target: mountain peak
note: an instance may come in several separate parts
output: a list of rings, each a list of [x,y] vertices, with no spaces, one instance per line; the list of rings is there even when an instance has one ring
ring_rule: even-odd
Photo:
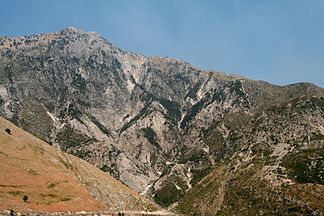
[[[66,28],[63,30],[68,30],[76,32],[77,31],[81,31],[83,30],[77,29],[77,28],[73,26],[70,26]]]
[[[71,27],[67,27],[59,31],[60,33],[65,34],[80,34],[95,35],[99,37],[101,37],[100,34],[96,33],[98,32],[90,31],[85,31],[81,29],[79,29],[73,26],[69,26]]]

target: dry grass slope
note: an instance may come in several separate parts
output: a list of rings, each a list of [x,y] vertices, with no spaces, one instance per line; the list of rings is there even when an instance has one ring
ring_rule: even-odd
[[[0,204],[0,210],[14,209],[20,212],[39,211],[51,212],[66,211],[101,211],[105,210],[114,211],[125,211],[129,210],[146,211],[157,210],[156,206],[119,182],[88,163],[76,157],[63,153],[32,135],[20,129],[5,119],[0,118]],[[24,194],[28,196],[27,202],[22,201]],[[10,128],[11,135],[5,131]]]

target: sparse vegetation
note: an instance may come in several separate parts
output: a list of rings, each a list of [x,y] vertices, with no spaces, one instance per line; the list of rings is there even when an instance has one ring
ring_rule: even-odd
[[[89,115],[88,116],[95,125],[105,134],[109,136],[111,136],[111,132],[103,125],[93,116]]]
[[[203,178],[208,175],[211,171],[211,167],[207,166],[209,167],[199,169],[195,169],[191,170],[191,171],[193,175],[192,179],[190,183],[193,187],[194,186]]]
[[[151,104],[151,102],[149,102],[145,104],[144,107],[140,110],[138,115],[137,115],[133,118],[123,125],[124,126],[120,129],[119,133],[121,134],[124,131],[128,129],[130,127],[140,119],[144,117],[150,113],[149,108]]]
[[[205,105],[209,99],[210,95],[208,92],[207,96],[192,106],[191,108],[181,122],[180,126],[184,129],[184,128],[188,127],[190,123],[195,117],[198,113]]]
[[[147,139],[149,143],[156,147],[156,148],[161,149],[161,148],[158,142],[157,141],[157,136],[154,130],[150,127],[145,127],[147,128],[142,128],[143,134],[144,132],[144,137]]]
[[[28,169],[28,173],[32,175],[37,176],[38,174],[37,170],[32,169]]]
[[[62,131],[61,131],[58,133],[56,138],[61,142],[63,150],[64,149],[69,149],[69,148],[84,144],[90,144],[96,141],[96,139],[95,138],[86,136],[85,134],[79,133],[71,127],[69,126],[65,126]]]
[[[164,207],[167,207],[173,203],[179,200],[185,195],[185,191],[186,187],[182,180],[178,178],[174,178],[176,179],[171,180],[164,185],[163,186],[162,188],[155,193],[154,197],[154,201],[158,204]]]
[[[21,191],[9,191],[8,193],[11,195],[15,196],[19,196],[24,193]]]
[[[163,107],[167,110],[167,113],[166,118],[170,119],[170,121],[174,124],[175,124],[180,120],[181,116],[180,106],[178,102],[173,101],[163,98],[157,98],[156,100],[160,102]]]
[[[282,165],[287,169],[289,177],[295,180],[299,183],[313,183],[324,184],[324,149],[310,149],[306,150],[303,150],[297,153],[292,153],[286,156],[283,161]]]
[[[185,98],[188,97],[195,99],[197,99],[197,93],[202,84],[201,82],[197,82],[188,92],[185,96]]]

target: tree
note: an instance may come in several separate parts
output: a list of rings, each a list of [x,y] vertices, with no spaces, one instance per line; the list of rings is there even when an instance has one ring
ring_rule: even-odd
[[[23,196],[23,201],[26,202],[27,202],[28,198],[28,196],[26,195]]]
[[[6,128],[5,131],[7,133],[10,135],[11,135],[11,130],[8,128]]]

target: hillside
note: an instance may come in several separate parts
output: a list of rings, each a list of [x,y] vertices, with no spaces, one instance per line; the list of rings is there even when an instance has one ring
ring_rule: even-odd
[[[195,185],[184,197],[177,208],[188,215],[322,215],[324,211],[324,165],[323,161],[324,155],[324,97],[311,97],[291,100],[279,106],[272,107],[254,116],[243,126],[236,129],[236,136],[240,137],[239,144],[232,155],[224,160],[219,162],[211,169],[210,173]]]
[[[88,163],[71,155],[62,152],[51,146],[39,139],[15,126],[7,120],[0,118],[0,162],[1,166],[0,173],[0,211],[12,209],[19,212],[30,212],[28,211],[42,212],[91,211],[96,212],[106,210],[117,212],[131,210],[156,210],[155,206],[124,185]],[[24,194],[28,196],[27,202],[22,201]],[[5,131],[9,129],[10,134]]]
[[[196,190],[204,177],[213,179],[214,170],[227,164],[234,165],[230,159],[246,153],[241,149],[252,149],[254,154],[246,156],[256,158],[257,154],[270,154],[280,142],[286,144],[291,139],[302,140],[301,136],[310,136],[307,131],[317,132],[314,125],[323,125],[320,105],[316,105],[324,95],[324,89],[309,83],[298,83],[285,86],[279,86],[234,75],[210,71],[201,70],[185,62],[170,58],[160,57],[150,57],[121,50],[96,33],[69,28],[57,32],[19,37],[0,37],[0,106],[1,114],[20,127],[64,151],[84,159],[163,207],[174,208],[179,204],[181,210],[190,208],[182,207],[182,201]],[[315,148],[322,149],[321,144]],[[313,115],[308,114],[311,108]],[[303,101],[311,102],[303,105]],[[197,207],[198,212],[203,212]]]

